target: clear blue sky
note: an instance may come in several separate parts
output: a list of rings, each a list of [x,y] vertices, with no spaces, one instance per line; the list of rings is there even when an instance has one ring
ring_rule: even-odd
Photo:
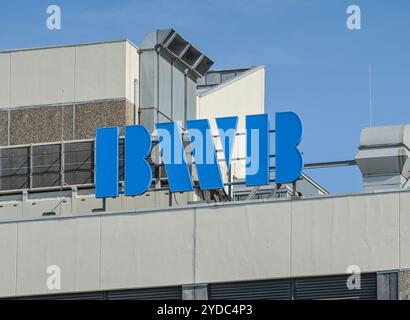
[[[238,0],[151,0],[147,1],[127,0],[106,1],[98,0],[79,1],[75,0],[22,0],[2,0],[0,6],[0,49],[4,49],[128,38],[138,45],[145,34],[154,29],[172,27],[191,41],[215,61],[215,68],[221,68],[266,65],[266,107],[268,112],[295,111],[302,119],[306,128],[302,148],[307,162],[353,159],[357,151],[360,129],[369,125],[368,64],[373,64],[373,125],[410,123],[410,0]],[[332,191],[361,190],[361,178],[358,168],[308,172]],[[52,32],[46,28],[46,7],[52,4],[58,4],[62,10],[62,30]],[[360,5],[362,12],[362,30],[351,31],[346,28],[346,8],[352,4]]]

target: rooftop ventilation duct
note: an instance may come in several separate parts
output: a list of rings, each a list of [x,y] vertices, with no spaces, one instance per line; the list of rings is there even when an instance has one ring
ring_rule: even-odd
[[[207,71],[211,68],[214,62],[196,48],[173,29],[165,29],[161,30],[156,30],[148,34],[143,41],[141,47],[142,50],[155,48],[163,55],[177,60],[189,69],[196,78],[199,78],[205,75]]]
[[[363,129],[361,133],[359,152],[356,157],[356,161],[363,175],[364,191],[386,190],[399,189],[405,187],[410,177],[410,125],[399,125],[397,126],[389,126],[369,128]]]
[[[140,53],[140,123],[144,125],[153,131],[155,123],[172,121],[180,123],[184,127],[187,120],[196,119],[196,104],[197,80],[206,74],[213,64],[213,61],[207,57],[179,34],[172,29],[166,29],[162,30],[156,30],[148,34],[142,42]]]

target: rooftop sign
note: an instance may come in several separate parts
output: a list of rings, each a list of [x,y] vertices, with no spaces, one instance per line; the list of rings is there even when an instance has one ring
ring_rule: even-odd
[[[276,129],[275,134],[275,183],[290,183],[296,181],[300,176],[303,170],[303,158],[297,147],[301,141],[303,130],[302,124],[297,115],[291,112],[284,112],[275,114]],[[141,125],[125,126],[125,196],[132,196],[144,194],[152,184],[152,170],[147,158],[151,155],[152,144],[151,135],[147,129]],[[210,124],[208,120],[192,120],[187,122],[187,132],[190,140],[189,147],[194,160],[199,182],[200,190],[222,189],[224,185],[222,177]],[[246,116],[246,186],[259,186],[269,184],[270,144],[270,133],[269,116],[264,114]],[[162,159],[167,175],[171,192],[193,191],[193,185],[181,132],[176,123],[172,122],[156,123],[156,133],[159,137]],[[97,128],[96,139],[96,198],[116,197],[119,195],[119,127]],[[216,118],[216,123],[227,168],[231,166],[232,153],[236,138],[238,117]]]

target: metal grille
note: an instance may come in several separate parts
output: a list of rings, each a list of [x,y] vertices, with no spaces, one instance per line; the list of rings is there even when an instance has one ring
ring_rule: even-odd
[[[32,188],[52,187],[61,185],[61,157],[62,147],[61,143],[56,145],[51,145],[33,146],[32,151],[30,155],[31,160],[32,180]]]
[[[119,181],[124,181],[125,175],[125,143],[124,139],[120,139],[119,144]]]
[[[38,296],[26,297],[18,298],[18,300],[182,300],[182,287],[178,286],[178,287],[149,288],[150,289],[136,289],[116,291],[95,292],[85,293],[62,294],[58,295],[52,295]]]
[[[52,295],[40,296],[28,297],[18,298],[18,300],[105,300],[105,296],[104,292],[96,292],[94,293],[86,293],[70,294]]]
[[[116,291],[108,292],[108,300],[182,300],[182,287],[169,287],[167,288],[163,288],[141,289],[136,290]]]
[[[278,280],[255,281],[251,282],[228,283],[216,284],[212,284],[208,286],[208,296],[210,300],[226,299],[227,300],[239,300],[243,299],[250,300],[256,300],[260,299],[265,300],[287,300],[291,299],[291,279],[280,279]]]
[[[348,275],[323,277],[306,278],[296,279],[294,281],[295,299],[312,300],[348,299],[351,300],[377,300],[377,274],[361,274],[361,289],[349,290],[347,286]]]
[[[94,141],[85,141],[87,142],[71,143],[66,143],[64,146],[64,182],[69,185],[86,184],[90,184],[94,182]]]
[[[349,290],[347,284],[348,275],[304,278],[268,280],[258,281],[212,284],[208,285],[208,296],[210,300],[289,300],[293,299],[298,300],[377,300],[377,274],[361,274],[361,289]],[[178,286],[176,287],[169,287],[100,292],[54,295],[29,297],[17,298],[24,300],[182,300],[182,287]]]
[[[377,274],[361,274],[361,289],[349,290],[347,286],[348,275],[319,277],[271,280],[247,282],[212,284],[208,285],[208,295],[210,300],[238,300],[242,299],[251,300],[255,299],[268,300],[288,300],[292,299],[299,300],[339,300],[346,299],[353,300],[357,299],[362,300],[377,300]]]
[[[29,179],[30,165],[30,147],[18,147],[20,148],[0,149],[0,190],[28,189],[30,181]]]
[[[79,142],[75,142],[55,143],[20,147],[9,147],[0,149],[0,191],[40,188],[55,187],[66,185],[77,185],[92,184],[94,181],[94,141],[83,141]]]

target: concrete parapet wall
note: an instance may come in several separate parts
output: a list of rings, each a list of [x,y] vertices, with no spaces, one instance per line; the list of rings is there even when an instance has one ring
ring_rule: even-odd
[[[172,209],[136,210],[132,206],[111,208],[111,213],[91,213],[81,216],[15,221],[0,224],[0,296],[14,296],[122,289],[196,284],[345,274],[350,266],[358,266],[362,273],[409,269],[410,265],[410,239],[408,231],[410,192],[392,192],[390,193],[349,195],[302,200],[244,202],[235,204],[190,206]],[[51,265],[58,265],[61,269],[61,290],[48,290],[46,268]],[[406,273],[401,274],[401,298],[407,297]]]

